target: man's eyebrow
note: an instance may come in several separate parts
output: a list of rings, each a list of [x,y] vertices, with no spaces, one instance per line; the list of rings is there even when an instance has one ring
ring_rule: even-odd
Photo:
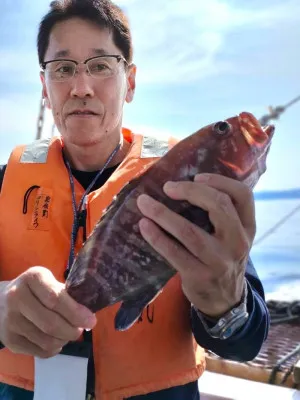
[[[101,48],[93,48],[92,51],[95,55],[105,55],[109,54],[105,49]]]
[[[54,56],[56,58],[65,57],[69,55],[70,54],[69,50],[59,50],[61,51],[57,51]]]
[[[70,51],[65,49],[66,50],[61,50],[57,51],[54,55],[55,58],[59,58],[68,57],[70,55]],[[95,48],[91,49],[91,52],[96,55],[107,55],[108,53],[105,49],[101,48]]]

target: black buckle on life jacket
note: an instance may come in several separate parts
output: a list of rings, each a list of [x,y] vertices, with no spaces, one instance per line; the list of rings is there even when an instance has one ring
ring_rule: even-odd
[[[90,358],[92,350],[92,343],[84,341],[80,341],[76,342],[70,342],[65,345],[62,349],[60,353],[60,354],[64,355],[80,357]]]

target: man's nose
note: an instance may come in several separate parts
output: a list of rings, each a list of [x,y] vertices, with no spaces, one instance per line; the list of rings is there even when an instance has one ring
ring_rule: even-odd
[[[84,68],[77,68],[77,70],[72,80],[71,96],[76,97],[83,98],[87,96],[92,97],[94,96],[94,90],[93,88],[94,80],[90,75],[86,67]]]

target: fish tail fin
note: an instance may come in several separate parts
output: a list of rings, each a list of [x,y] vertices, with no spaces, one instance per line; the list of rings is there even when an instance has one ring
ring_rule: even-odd
[[[155,299],[160,293],[157,289],[152,287],[151,290],[146,290],[143,295],[138,297],[139,298],[133,299],[125,300],[121,305],[115,317],[115,329],[119,331],[124,331],[130,328],[138,319],[142,313],[145,307]]]

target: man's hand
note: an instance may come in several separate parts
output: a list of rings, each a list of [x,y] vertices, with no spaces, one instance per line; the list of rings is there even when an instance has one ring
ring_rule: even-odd
[[[85,307],[77,303],[67,294],[64,284],[57,281],[48,269],[41,267],[32,267],[14,280],[0,283],[0,339],[3,344],[14,353],[19,353],[46,358],[58,354],[66,343],[77,340],[84,329],[92,329],[96,323],[96,316]]]
[[[165,184],[164,191],[171,199],[184,200],[207,211],[215,230],[214,234],[209,234],[197,226],[148,196],[142,194],[138,199],[138,207],[145,217],[140,222],[140,230],[145,240],[177,270],[181,276],[183,290],[186,296],[193,305],[206,315],[213,317],[217,317],[224,314],[240,301],[243,293],[245,268],[256,230],[254,205],[252,191],[244,184],[217,174],[203,174],[195,177],[194,182],[169,182]],[[165,234],[163,230],[167,231],[177,239],[179,243]]]

